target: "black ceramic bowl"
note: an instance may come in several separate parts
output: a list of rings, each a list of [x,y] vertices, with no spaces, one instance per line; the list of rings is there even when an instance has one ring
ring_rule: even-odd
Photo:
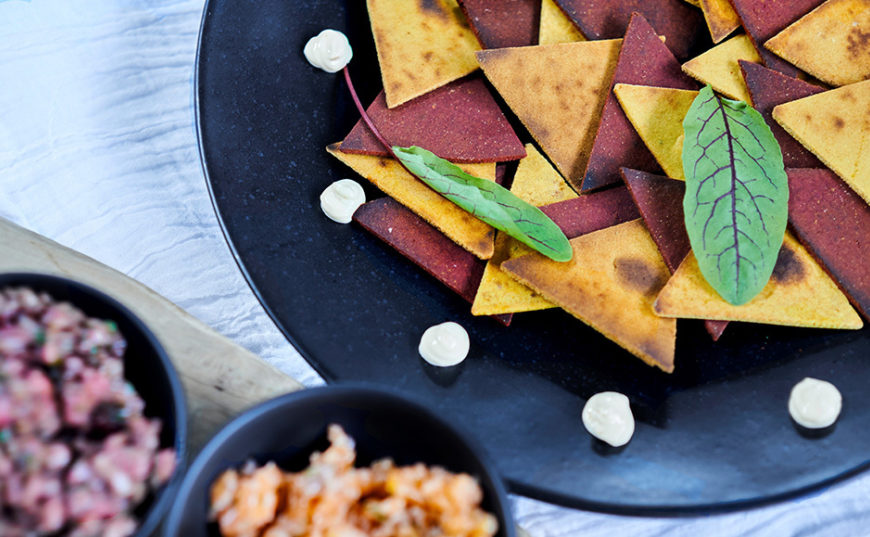
[[[69,302],[89,316],[114,321],[127,342],[127,349],[124,356],[125,377],[135,388],[145,403],[145,414],[150,417],[158,418],[162,421],[161,447],[174,447],[177,455],[177,467],[169,482],[154,494],[149,496],[135,511],[141,525],[134,537],[148,537],[154,532],[170,504],[183,476],[183,469],[186,456],[187,420],[185,398],[180,380],[168,356],[156,338],[145,325],[124,306],[109,296],[86,285],[60,277],[26,273],[0,273],[0,289],[11,287],[28,287],[38,292],[47,292],[54,300]]]
[[[355,385],[338,385],[299,391],[270,400],[247,411],[232,421],[213,438],[194,461],[182,485],[165,527],[165,537],[202,537],[219,535],[215,525],[207,522],[210,486],[220,473],[230,467],[239,467],[249,458],[261,463],[274,461],[285,470],[298,471],[307,467],[310,453],[327,448],[326,431],[329,424],[340,424],[356,443],[358,465],[367,465],[380,458],[390,457],[399,465],[422,463],[442,466],[451,471],[469,473],[478,479],[484,493],[483,508],[496,516],[499,522],[499,537],[516,537],[504,486],[495,469],[476,442],[417,402],[384,390]]]

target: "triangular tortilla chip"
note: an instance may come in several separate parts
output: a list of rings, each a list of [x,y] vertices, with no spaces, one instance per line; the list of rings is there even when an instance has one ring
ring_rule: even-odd
[[[457,206],[408,173],[397,161],[384,157],[348,154],[340,151],[340,144],[333,144],[326,148],[329,153],[367,179],[385,193],[420,216],[438,229],[455,242],[481,259],[487,259],[492,256],[494,247],[494,229]],[[484,163],[482,164],[464,164],[459,166],[469,174],[491,180],[495,179],[495,163]]]
[[[483,263],[472,254],[461,248],[432,226],[391,198],[385,197],[362,204],[353,215],[353,220],[382,240],[470,303],[473,299],[483,273]],[[511,316],[498,316],[497,320],[506,325],[510,324]]]
[[[713,89],[729,98],[749,102],[750,96],[743,78],[738,61],[742,60],[760,64],[761,59],[749,38],[744,33],[722,43],[684,64],[683,71],[704,84],[709,84]]]
[[[481,48],[455,0],[430,0],[418,2],[406,0],[367,0],[368,11],[375,43],[388,107],[392,108],[470,73],[478,67],[474,53]]]
[[[764,47],[820,80],[834,86],[846,85],[870,78],[870,0],[829,0],[766,42]]]
[[[685,180],[682,164],[683,120],[698,93],[697,91],[622,84],[617,84],[614,88],[614,92],[624,112],[667,176],[676,179]]]
[[[541,0],[458,0],[474,32],[483,48],[498,48],[537,45],[540,22]]]
[[[485,74],[561,173],[575,188],[579,189],[600,116],[612,78],[622,39],[487,50],[478,53],[478,58]]]
[[[692,49],[706,38],[703,17],[701,13],[679,0],[555,0],[562,10],[577,26],[584,35],[591,40],[608,39],[622,37],[626,32],[632,13],[637,12],[644,16],[660,35],[665,35],[667,45],[679,59],[686,59]]]
[[[787,232],[771,279],[758,296],[743,305],[735,306],[722,299],[703,277],[694,254],[688,256],[662,290],[655,302],[655,313],[666,317],[685,318],[702,318],[804,327],[851,329],[860,329],[863,325],[862,320],[850,305],[848,300],[831,279],[803,247]]]
[[[504,260],[533,252],[530,248],[503,233],[497,233],[493,257],[488,261],[472,305],[472,315],[489,315],[540,310],[555,307],[554,305],[500,270],[500,265]],[[539,206],[575,198],[578,196],[542,155],[529,143],[526,147],[528,155],[518,165],[510,192],[533,205]]]
[[[654,243],[640,220],[635,220],[572,239],[574,257],[570,262],[558,263],[535,253],[504,262],[501,268],[644,361],[667,372],[673,372],[676,331],[676,320],[658,317],[653,313],[652,304],[656,295],[668,279],[669,273]]]
[[[783,129],[772,117],[773,108],[778,105],[825,91],[824,89],[795,78],[790,77],[760,65],[740,60],[740,64],[743,75],[752,100],[752,105],[764,118],[781,148],[785,167],[806,168],[812,168],[824,166],[816,157]]]
[[[700,7],[702,8],[707,25],[714,43],[718,43],[737,29],[740,25],[740,21],[729,0],[700,0]]]
[[[774,108],[773,117],[790,134],[835,172],[866,201],[870,204],[870,80],[867,80],[780,105]]]
[[[700,0],[684,0],[688,3],[696,7],[700,8],[701,6],[701,4]]]
[[[659,171],[659,166],[625,115],[613,94],[609,93],[602,114],[582,183],[582,190],[586,192],[621,182],[619,170],[621,166],[650,171]],[[697,84],[682,72],[680,65],[665,44],[661,42],[654,30],[642,15],[634,13],[625,36],[614,75],[613,84],[622,83],[686,89],[697,89]]]
[[[870,319],[870,267],[868,263],[870,248],[870,207],[828,169],[789,169],[789,220],[797,236],[810,252],[831,275],[865,318]]]
[[[442,158],[455,162],[498,162],[516,160],[525,156],[525,149],[481,78],[472,77],[453,82],[396,108],[388,109],[383,91],[366,110],[374,124],[390,144],[406,147],[416,145],[426,148]],[[389,156],[386,149],[360,119],[342,143],[342,151],[348,153]]]
[[[686,231],[682,204],[685,191],[685,182],[640,171],[623,168],[621,172],[649,232],[656,244],[670,272],[674,273],[691,250],[690,242]],[[705,328],[715,342],[720,338],[728,322],[705,320]]]
[[[789,25],[821,4],[825,0],[730,0],[754,46],[762,58],[765,65],[770,68],[792,77],[797,77],[799,73],[798,69],[778,57],[763,47],[763,43],[774,36]]]
[[[558,225],[565,235],[570,239],[622,223],[639,218],[638,210],[626,187],[622,186],[580,196],[576,198],[539,207],[545,214]]]
[[[562,11],[555,2],[555,0],[542,0],[539,39],[539,44],[544,45],[550,44],[574,42],[587,40],[574,24]]]

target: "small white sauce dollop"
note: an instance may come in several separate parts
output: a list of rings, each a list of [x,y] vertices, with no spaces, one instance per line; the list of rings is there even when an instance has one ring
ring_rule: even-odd
[[[423,333],[419,346],[419,352],[422,358],[431,365],[442,367],[454,366],[460,363],[467,357],[470,347],[470,342],[468,334],[462,326],[454,322],[446,322],[429,328]]]
[[[582,421],[589,434],[615,447],[619,447],[628,443],[634,433],[635,425],[628,398],[623,394],[616,392],[609,391],[598,393],[589,398],[582,411]]]
[[[364,191],[361,185],[350,179],[343,179],[333,183],[326,188],[320,196],[321,209],[327,217],[336,222],[344,224],[350,223],[354,213],[366,200]]]
[[[838,389],[829,382],[808,377],[798,383],[792,388],[788,404],[788,408],[791,416],[801,426],[812,429],[819,429],[828,427],[836,421],[842,409],[842,396]]]
[[[353,55],[352,49],[346,36],[341,32],[327,28],[308,41],[303,50],[304,55],[310,64],[329,73],[334,73],[344,68],[350,61]]]

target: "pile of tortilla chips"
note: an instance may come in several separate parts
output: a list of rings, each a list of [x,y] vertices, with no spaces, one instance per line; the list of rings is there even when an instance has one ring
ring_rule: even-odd
[[[498,182],[523,199],[539,207],[565,232],[575,252],[572,261],[561,263],[546,258],[453,205],[401,167],[360,120],[343,141],[329,146],[330,153],[390,196],[369,202],[358,210],[354,220],[471,303],[471,312],[508,325],[515,314],[560,307],[647,363],[669,373],[675,369],[677,318],[703,319],[710,336],[718,341],[729,321],[858,330],[870,315],[870,86],[870,0],[608,0],[366,0],[384,89],[367,110],[390,144],[422,146],[478,176]],[[790,185],[789,227],[771,280],[758,296],[740,307],[727,303],[707,284],[692,253],[683,218],[682,121],[701,84],[707,84],[724,97],[745,100],[760,110],[782,148]]]

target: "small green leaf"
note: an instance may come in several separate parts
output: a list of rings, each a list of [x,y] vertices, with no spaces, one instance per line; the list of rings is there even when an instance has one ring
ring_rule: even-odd
[[[511,236],[553,260],[561,262],[568,261],[573,257],[573,250],[567,238],[558,226],[538,208],[524,201],[496,183],[467,174],[457,166],[416,145],[408,148],[393,146],[392,150],[407,169],[438,193],[479,219]]]
[[[748,302],[762,290],[771,276],[783,241],[788,209],[788,184],[779,145],[760,114],[744,102],[720,98],[707,86],[697,95],[684,120],[683,166],[686,179],[684,210],[687,232],[701,271],[708,283],[728,302],[738,305]]]

